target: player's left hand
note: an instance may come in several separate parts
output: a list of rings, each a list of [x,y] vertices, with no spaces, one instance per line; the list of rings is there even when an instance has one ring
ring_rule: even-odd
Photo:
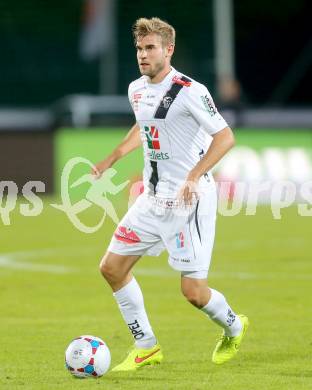
[[[196,177],[191,174],[189,174],[185,182],[181,188],[178,194],[178,199],[183,202],[187,205],[191,205],[199,199],[199,193],[198,182],[199,178]]]

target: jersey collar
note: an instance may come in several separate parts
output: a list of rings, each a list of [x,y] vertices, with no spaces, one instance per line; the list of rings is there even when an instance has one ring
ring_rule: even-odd
[[[171,66],[171,70],[166,76],[160,83],[150,83],[149,80],[150,80],[148,76],[144,76],[146,81],[149,87],[150,86],[154,86],[156,87],[164,85],[170,82],[172,82],[171,81],[176,73],[178,72]]]

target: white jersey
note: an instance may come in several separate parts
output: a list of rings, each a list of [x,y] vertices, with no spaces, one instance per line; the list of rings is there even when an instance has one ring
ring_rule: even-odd
[[[210,94],[205,86],[183,75],[173,68],[163,81],[157,84],[150,83],[146,75],[130,83],[128,93],[130,102],[140,129],[144,152],[144,167],[143,176],[145,192],[164,198],[175,198],[189,173],[203,156],[206,152],[211,141],[211,136],[228,126],[222,116],[218,113]],[[200,187],[204,188],[213,180],[211,175],[208,171],[200,180]]]

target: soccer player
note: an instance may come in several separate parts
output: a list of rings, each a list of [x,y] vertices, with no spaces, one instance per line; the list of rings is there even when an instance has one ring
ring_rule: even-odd
[[[99,176],[121,158],[137,148],[143,146],[144,158],[144,169],[143,173],[144,191],[119,223],[107,251],[100,264],[100,271],[113,290],[113,294],[124,320],[133,336],[135,345],[124,361],[115,367],[112,371],[131,371],[146,365],[153,365],[162,361],[163,355],[146,313],[142,292],[131,270],[135,263],[145,254],[158,256],[164,248],[169,252],[169,265],[181,273],[181,290],[187,300],[223,329],[221,337],[212,353],[212,361],[219,365],[232,358],[237,352],[248,326],[248,318],[243,315],[237,315],[230,306],[222,293],[207,286],[207,279],[214,239],[217,201],[215,185],[210,170],[228,151],[235,144],[232,131],[217,110],[206,87],[170,66],[175,44],[175,31],[172,26],[158,18],[142,18],[137,20],[133,27],[134,38],[141,77],[130,84],[128,96],[137,121],[120,145],[107,157],[95,166],[92,174]]]

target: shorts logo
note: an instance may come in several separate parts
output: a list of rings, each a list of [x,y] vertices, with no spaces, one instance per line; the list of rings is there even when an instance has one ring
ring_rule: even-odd
[[[154,150],[159,150],[160,148],[159,136],[159,132],[157,128],[154,126],[144,126],[144,133],[145,133],[148,145],[148,148]]]
[[[190,259],[186,258],[171,257],[172,260],[176,262],[185,263],[190,263],[191,261]]]
[[[137,234],[130,228],[125,227],[123,226],[119,226],[114,234],[114,235],[117,240],[130,244],[133,244],[141,242],[141,241]]]
[[[177,248],[183,248],[184,246],[184,237],[183,232],[179,232],[181,233],[177,233],[176,236],[176,244]]]

